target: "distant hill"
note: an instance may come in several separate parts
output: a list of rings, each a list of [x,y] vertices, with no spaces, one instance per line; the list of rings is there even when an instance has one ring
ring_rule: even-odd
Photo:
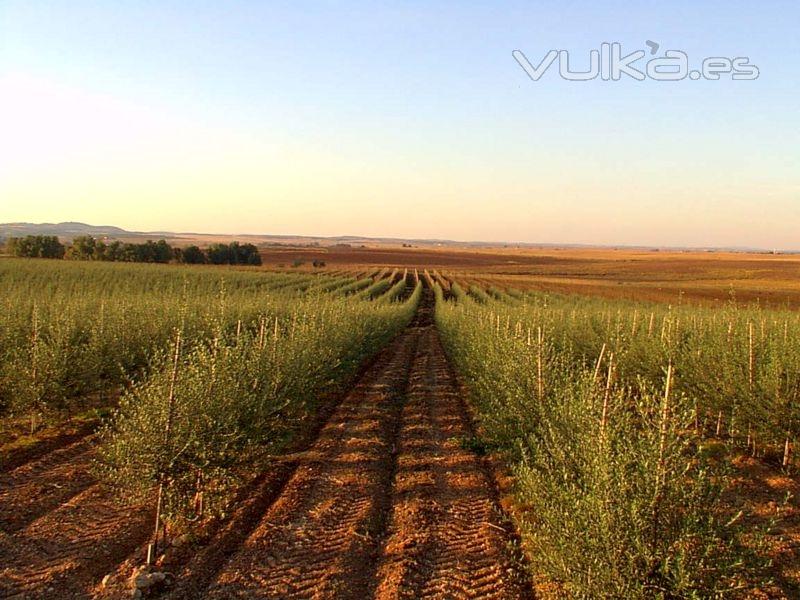
[[[47,223],[22,223],[0,223],[0,239],[11,237],[22,237],[28,235],[55,235],[64,240],[68,241],[78,236],[89,235],[100,238],[120,239],[126,241],[149,239],[164,239],[176,243],[208,243],[216,241],[237,240],[244,240],[261,245],[277,245],[300,246],[315,245],[326,246],[342,244],[398,245],[402,244],[439,245],[483,245],[479,243],[465,243],[446,240],[426,240],[391,238],[373,238],[361,236],[339,236],[331,237],[313,236],[258,234],[243,234],[239,235],[196,233],[180,233],[164,231],[148,232],[129,231],[115,226],[98,226],[77,222]]]
[[[246,241],[262,247],[282,246],[287,247],[330,246],[344,244],[354,246],[365,245],[370,247],[407,245],[413,247],[508,248],[576,248],[607,248],[612,249],[705,252],[722,251],[748,253],[767,253],[764,249],[744,247],[693,247],[604,246],[600,245],[469,241],[455,241],[443,239],[428,239],[373,237],[345,235],[332,237],[270,234],[238,234],[180,233],[164,231],[148,232],[129,231],[115,226],[98,226],[77,222],[47,223],[33,223],[21,222],[0,224],[0,241],[10,237],[22,237],[28,235],[56,235],[64,241],[71,241],[75,236],[85,235],[129,242],[164,239],[172,244],[184,246],[190,244],[206,245],[215,242]],[[796,254],[798,250],[784,250],[780,253]]]
[[[0,224],[0,237],[20,237],[28,235],[54,235],[64,238],[71,238],[82,235],[91,235],[97,237],[127,237],[135,234],[113,226],[95,226],[77,222],[63,222],[61,223],[10,223]]]

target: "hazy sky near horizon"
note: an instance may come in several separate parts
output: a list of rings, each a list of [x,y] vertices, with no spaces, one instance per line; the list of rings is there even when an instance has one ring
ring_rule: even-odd
[[[628,2],[177,2],[0,0],[0,222],[75,220],[142,230],[329,235],[347,234],[507,241],[666,245],[729,245],[800,249],[800,5],[796,1]],[[756,81],[562,81],[555,66],[533,83],[511,57],[517,48],[537,64],[550,49],[568,49],[577,69],[587,67],[589,52],[604,42],[621,42],[625,54],[645,48],[646,39],[687,52],[693,69],[707,56],[748,57],[761,71]]]

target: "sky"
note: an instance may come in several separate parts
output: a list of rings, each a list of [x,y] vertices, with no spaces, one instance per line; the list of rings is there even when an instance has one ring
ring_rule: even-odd
[[[741,246],[800,250],[800,4],[795,1],[551,2],[228,2],[0,0],[0,222],[80,221],[142,231],[163,230],[238,234],[359,235],[489,241],[671,246]],[[511,55],[521,49],[535,67],[550,50],[567,50],[574,70],[588,69],[590,52],[605,42],[620,42],[624,54],[647,48],[646,41],[659,43],[659,55],[668,49],[685,51],[693,69],[706,57],[745,57],[760,70],[756,80],[641,81],[561,80],[556,62],[538,81],[532,81]]]

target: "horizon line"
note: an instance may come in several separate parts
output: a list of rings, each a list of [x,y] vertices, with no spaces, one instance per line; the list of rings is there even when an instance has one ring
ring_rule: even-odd
[[[741,246],[703,246],[657,245],[618,243],[554,242],[538,242],[491,240],[462,240],[446,238],[422,238],[349,234],[327,235],[262,233],[231,233],[157,230],[147,231],[130,230],[116,225],[94,225],[80,221],[44,222],[39,223],[24,221],[0,223],[0,227],[23,226],[56,226],[77,225],[97,229],[116,229],[125,234],[152,236],[160,235],[177,236],[206,236],[290,238],[332,240],[347,239],[357,239],[394,242],[411,242],[435,244],[459,244],[477,246],[520,246],[534,248],[565,248],[649,250],[721,252],[774,254],[800,254],[800,248],[772,248]]]

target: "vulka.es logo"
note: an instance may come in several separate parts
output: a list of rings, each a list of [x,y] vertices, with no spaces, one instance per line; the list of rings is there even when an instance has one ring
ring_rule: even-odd
[[[582,71],[578,70],[570,63],[570,53],[566,50],[550,50],[535,67],[521,50],[513,50],[512,56],[529,77],[534,81],[539,81],[555,62],[558,61],[558,73],[561,78],[570,81],[587,81],[599,78],[606,81],[619,81],[624,75],[643,82],[647,78],[657,81],[679,81],[688,78],[692,80],[719,80],[722,76],[737,80],[756,80],[760,73],[758,66],[749,63],[749,57],[709,57],[703,59],[700,69],[690,70],[688,54],[679,50],[666,50],[662,56],[655,56],[660,48],[658,43],[648,40],[646,44],[652,57],[645,64],[636,64],[648,55],[644,50],[638,50],[623,56],[621,44],[617,42],[602,42],[599,50],[594,49],[589,52],[588,70]],[[644,67],[643,71],[636,67]]]

